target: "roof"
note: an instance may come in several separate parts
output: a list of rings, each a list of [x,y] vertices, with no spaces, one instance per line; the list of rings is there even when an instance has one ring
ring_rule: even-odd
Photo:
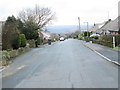
[[[41,31],[42,35],[43,33],[43,38],[46,38],[47,39],[51,36],[49,31]]]
[[[98,23],[94,25],[94,26],[89,29],[89,31],[95,32],[102,27],[105,23],[105,22],[101,23]]]
[[[118,31],[118,16],[116,19],[109,22],[101,28],[99,29],[101,30],[105,30],[114,31]]]

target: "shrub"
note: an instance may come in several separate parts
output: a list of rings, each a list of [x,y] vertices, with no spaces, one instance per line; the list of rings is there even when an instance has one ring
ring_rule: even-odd
[[[31,40],[27,40],[27,44],[28,43],[30,48],[32,48],[36,47],[35,42],[35,40],[33,39]]]
[[[86,32],[88,31],[84,32],[84,37],[89,36],[90,36],[90,32]]]
[[[17,37],[13,42],[12,46],[14,50],[15,49],[18,49],[20,47],[21,41],[19,37]]]
[[[20,47],[25,47],[26,45],[26,38],[24,34],[20,34],[19,36],[20,40]]]
[[[110,47],[113,47],[113,45],[111,41],[99,40],[93,40],[93,43],[101,44],[102,45]]]
[[[98,36],[94,36],[94,39],[99,39],[99,37]]]
[[[120,47],[120,44],[117,46]]]
[[[10,58],[14,58],[14,57],[18,56],[18,51],[16,50],[10,50],[12,51],[8,51],[8,52],[10,56]]]
[[[43,39],[39,37],[38,39],[37,37],[37,44],[40,45],[43,43]]]
[[[5,22],[2,29],[2,50],[6,50],[14,48],[18,48],[19,47],[14,45],[17,41],[16,37],[17,39],[18,37],[20,32],[19,31],[17,27],[18,26],[17,23],[17,19],[13,16],[9,16]]]

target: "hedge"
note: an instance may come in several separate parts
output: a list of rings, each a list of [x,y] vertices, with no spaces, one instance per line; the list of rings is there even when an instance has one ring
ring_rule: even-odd
[[[120,45],[120,35],[101,35],[98,40],[92,39],[93,43],[95,43],[103,45],[110,47],[113,47],[113,37],[115,37],[115,46],[116,46]]]

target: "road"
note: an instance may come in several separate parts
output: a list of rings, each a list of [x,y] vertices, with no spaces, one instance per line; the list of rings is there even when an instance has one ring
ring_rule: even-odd
[[[2,87],[5,88],[118,88],[118,66],[112,63],[105,60],[94,52],[88,48],[83,45],[83,41],[82,41],[71,39],[63,41],[59,41],[51,45],[47,45],[43,46],[40,48],[33,49],[29,52],[19,56],[13,59],[13,63],[7,68],[2,72]]]

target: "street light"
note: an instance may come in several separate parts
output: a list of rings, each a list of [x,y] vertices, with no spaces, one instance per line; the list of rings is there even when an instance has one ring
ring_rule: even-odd
[[[80,34],[81,32],[80,21],[80,17],[78,17],[79,28]]]
[[[87,24],[87,38],[88,36],[88,31],[89,27],[88,26],[88,22],[83,22]]]

